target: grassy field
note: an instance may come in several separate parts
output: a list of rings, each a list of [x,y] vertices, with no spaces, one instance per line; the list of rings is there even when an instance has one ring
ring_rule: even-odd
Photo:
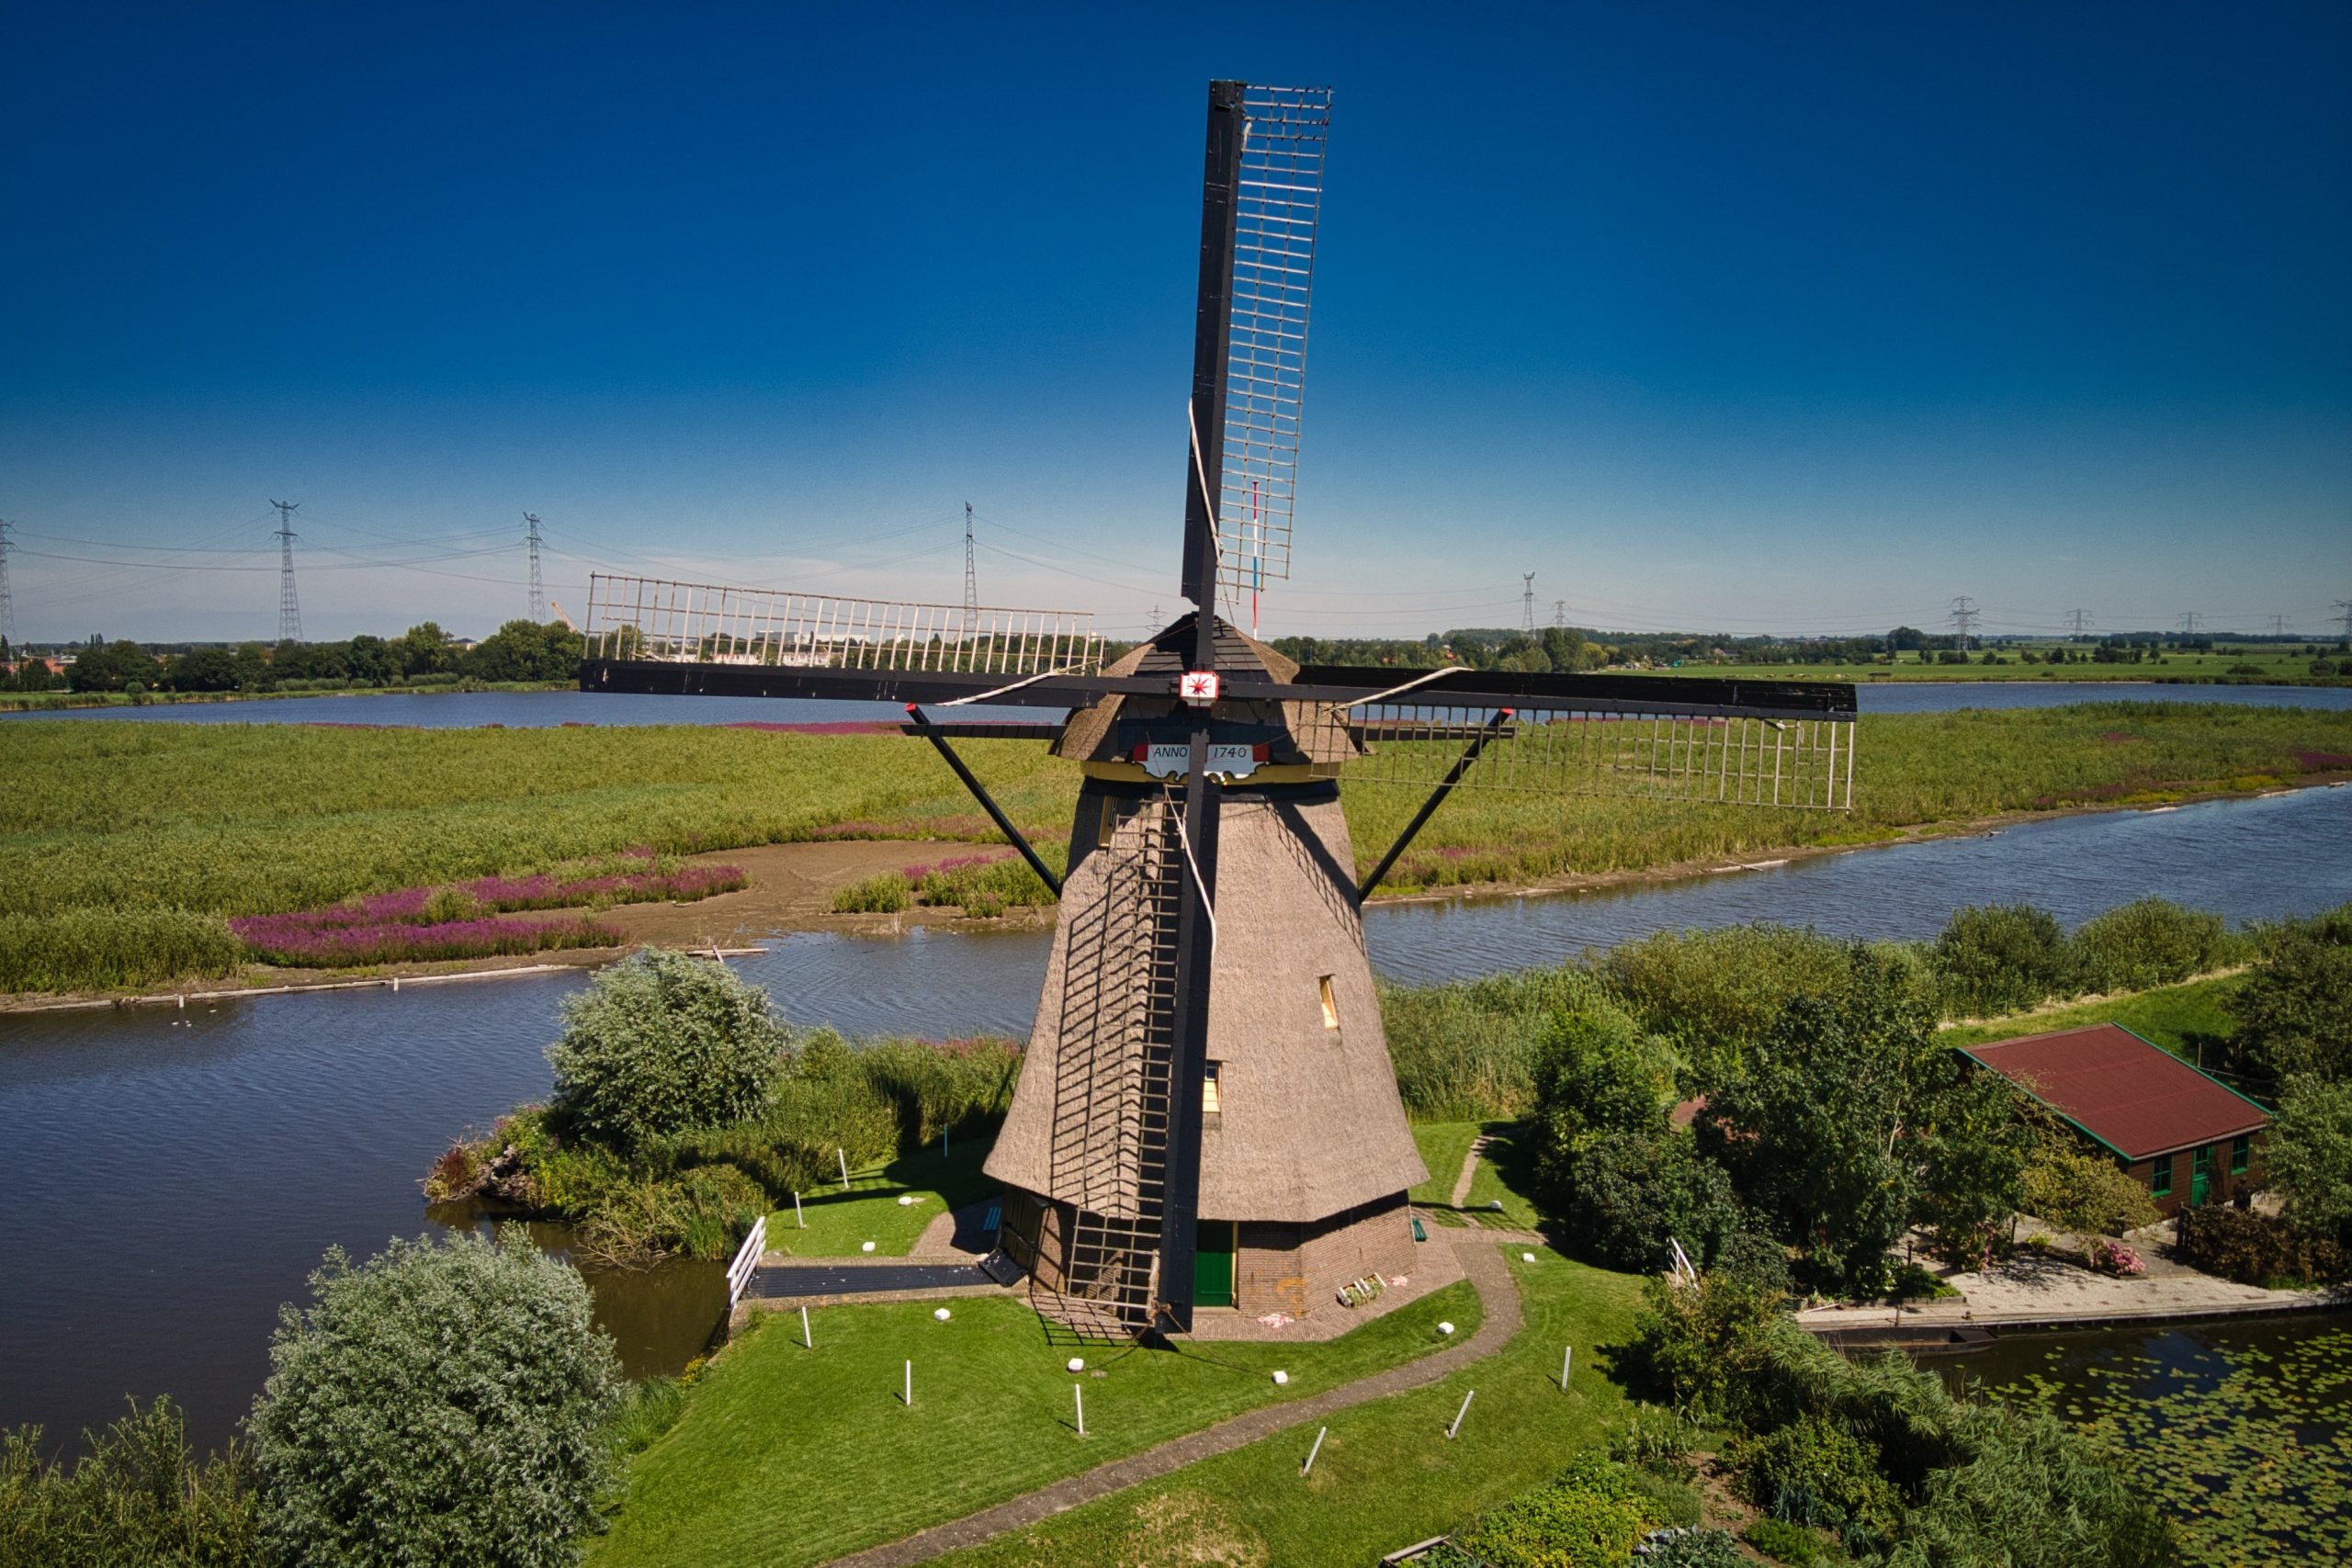
[[[829,836],[992,839],[992,830],[936,756],[895,736],[756,732],[721,728],[351,730],[278,726],[107,725],[10,719],[0,758],[0,924],[85,908],[227,916],[311,908],[349,896],[496,874],[528,874],[567,859],[637,846],[686,852]],[[1391,875],[1388,890],[1620,873],[1808,846],[1874,841],[2011,811],[2263,790],[2311,773],[2352,767],[2352,713],[2168,703],[1875,716],[1862,727],[1855,811],[1838,814],[1457,792]],[[1032,742],[970,742],[963,750],[1023,829],[1049,840],[1066,833],[1079,774]],[[1419,805],[1414,791],[1363,786],[1345,795],[1362,871]],[[119,957],[100,985],[137,985],[172,977]],[[0,989],[12,987],[8,931],[0,928]]]
[[[1311,1476],[1299,1475],[1312,1431],[1284,1433],[939,1561],[946,1568],[1170,1568],[1197,1564],[1279,1564],[1283,1568],[1360,1568],[1389,1551],[1453,1529],[1478,1512],[1555,1475],[1577,1453],[1599,1443],[1629,1409],[1623,1393],[1609,1377],[1606,1348],[1627,1340],[1639,1302],[1640,1280],[1576,1264],[1546,1250],[1530,1266],[1510,1257],[1528,1321],[1505,1350],[1428,1388],[1338,1413]],[[1466,1391],[1477,1393],[1455,1441],[1442,1436]],[[1563,1347],[1573,1347],[1576,1370],[1566,1394],[1556,1384]]]
[[[934,1321],[930,1303],[825,1308],[811,1312],[814,1350],[799,1344],[797,1317],[775,1314],[724,1351],[696,1384],[678,1426],[632,1461],[628,1491],[614,1529],[590,1552],[599,1568],[688,1562],[786,1565],[814,1563],[965,1514],[1254,1406],[1310,1394],[1424,1354],[1443,1343],[1434,1325],[1448,1318],[1469,1333],[1480,1317],[1475,1292],[1457,1283],[1325,1345],[1191,1345],[1176,1352],[1086,1348],[1092,1374],[1075,1379],[1063,1369],[1072,1347],[1049,1341],[1026,1303],[996,1297],[957,1302],[949,1323]],[[1087,1437],[1074,1431],[1072,1385],[1085,1388]],[[914,1360],[914,1403],[900,1404],[902,1367]],[[1271,1382],[1274,1369],[1289,1372],[1286,1388]]]

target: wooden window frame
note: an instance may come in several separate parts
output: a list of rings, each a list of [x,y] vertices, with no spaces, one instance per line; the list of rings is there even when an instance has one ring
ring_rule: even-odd
[[[2152,1163],[2150,1188],[2152,1197],[2169,1197],[2174,1190],[2176,1154],[2168,1154],[2156,1157]]]
[[[2232,1141],[2229,1169],[2229,1173],[2233,1176],[2246,1175],[2250,1168],[2251,1134],[2236,1135]]]

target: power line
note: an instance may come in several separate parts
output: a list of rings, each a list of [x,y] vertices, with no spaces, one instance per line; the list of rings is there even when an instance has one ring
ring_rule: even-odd
[[[278,639],[281,643],[300,641],[300,621],[291,547],[298,536],[290,529],[290,514],[300,504],[273,501],[269,503],[279,513],[279,527],[274,535],[281,544],[281,585]]]
[[[526,539],[528,549],[528,591],[529,618],[535,624],[544,624],[546,617],[540,552],[541,544],[540,519],[537,514],[526,512],[523,515],[526,525]]]
[[[1565,627],[1566,622],[1566,605],[1565,600],[1555,600],[1553,625],[1556,627]]]
[[[1965,651],[1969,649],[1973,629],[1981,613],[1971,597],[1962,595],[1952,600],[1948,617],[1954,626],[1960,650]]]
[[[2347,641],[2352,641],[2352,599],[2334,602],[2333,608],[2339,612],[2342,624],[2344,638]]]
[[[1535,573],[1522,573],[1523,586],[1522,598],[1523,631],[1532,637],[1536,631],[1533,584]]]
[[[2086,635],[2093,617],[2089,612],[2080,607],[2067,612],[2067,617],[2073,636],[2078,638]]]
[[[2194,636],[2198,630],[2199,614],[2193,611],[2182,613],[2179,618],[2179,624],[2184,635]]]

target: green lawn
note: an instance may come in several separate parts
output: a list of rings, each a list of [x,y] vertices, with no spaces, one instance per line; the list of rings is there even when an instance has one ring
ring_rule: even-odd
[[[1533,1230],[1542,1223],[1535,1206],[1524,1194],[1532,1186],[1526,1166],[1531,1155],[1519,1140],[1521,1129],[1519,1123],[1489,1122],[1483,1128],[1490,1140],[1477,1165],[1469,1194],[1468,1208],[1484,1212],[1491,1202],[1500,1201],[1502,1211],[1493,1221],[1515,1229]]]
[[[2048,1011],[1943,1030],[1937,1038],[1952,1045],[1967,1045],[2113,1021],[2191,1061],[2197,1060],[2199,1042],[2211,1043],[2228,1037],[2234,1025],[2224,1005],[2229,995],[2243,983],[2243,976],[2230,976],[2154,989],[2111,1000],[2081,1004]]]
[[[720,1354],[695,1385],[678,1425],[631,1461],[628,1491],[610,1533],[591,1549],[599,1568],[641,1563],[811,1564],[965,1514],[1259,1404],[1311,1394],[1437,1348],[1440,1319],[1471,1333],[1482,1315],[1474,1292],[1457,1283],[1326,1345],[1190,1345],[1176,1352],[1086,1346],[1081,1352],[1102,1375],[1075,1379],[1063,1369],[1072,1347],[1049,1340],[1034,1311],[1017,1299],[984,1298],[955,1302],[950,1322],[935,1322],[931,1303],[823,1308],[811,1313],[815,1349],[799,1344],[797,1315],[772,1314]],[[1085,1388],[1088,1437],[1074,1433],[1071,1386]],[[914,1360],[914,1404],[899,1403],[903,1363]],[[1290,1373],[1286,1388],[1272,1384],[1273,1369]]]
[[[962,1207],[998,1190],[980,1169],[992,1140],[976,1136],[954,1144],[951,1157],[943,1156],[936,1143],[882,1165],[853,1169],[847,1192],[836,1183],[801,1195],[802,1230],[789,1204],[769,1217],[767,1241],[770,1251],[811,1258],[862,1255],[864,1242],[874,1241],[876,1256],[907,1255],[925,1227],[944,1211]],[[913,1204],[900,1205],[899,1196],[913,1196]]]
[[[1450,1208],[1453,1190],[1468,1150],[1480,1127],[1475,1122],[1418,1122],[1411,1129],[1419,1151],[1430,1173],[1429,1179],[1409,1190],[1409,1201],[1423,1208],[1444,1210]]]
[[[1310,1477],[1299,1475],[1314,1429],[1293,1430],[939,1561],[955,1568],[1174,1568],[1197,1564],[1272,1564],[1286,1568],[1363,1568],[1387,1551],[1452,1529],[1480,1511],[1552,1477],[1577,1452],[1598,1442],[1629,1407],[1599,1348],[1625,1342],[1641,1297],[1638,1279],[1594,1269],[1542,1250],[1533,1265],[1520,1263],[1516,1247],[1509,1255],[1527,1310],[1527,1325],[1504,1351],[1428,1388],[1337,1414]],[[1563,1346],[1573,1346],[1577,1368],[1567,1394],[1556,1385]],[[1467,1391],[1476,1395],[1455,1441],[1442,1435]]]

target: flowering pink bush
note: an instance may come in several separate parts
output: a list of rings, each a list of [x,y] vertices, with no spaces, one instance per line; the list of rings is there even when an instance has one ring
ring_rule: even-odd
[[[229,921],[232,929],[261,960],[279,964],[324,967],[526,953],[546,950],[619,945],[623,937],[615,929],[585,918],[567,922],[542,922],[489,918],[433,922],[389,920],[321,923],[309,914],[235,918]]]
[[[2144,1273],[2145,1266],[2142,1258],[2132,1247],[2101,1238],[2093,1238],[2086,1244],[2086,1260],[2094,1269],[2121,1278],[2136,1277]]]

